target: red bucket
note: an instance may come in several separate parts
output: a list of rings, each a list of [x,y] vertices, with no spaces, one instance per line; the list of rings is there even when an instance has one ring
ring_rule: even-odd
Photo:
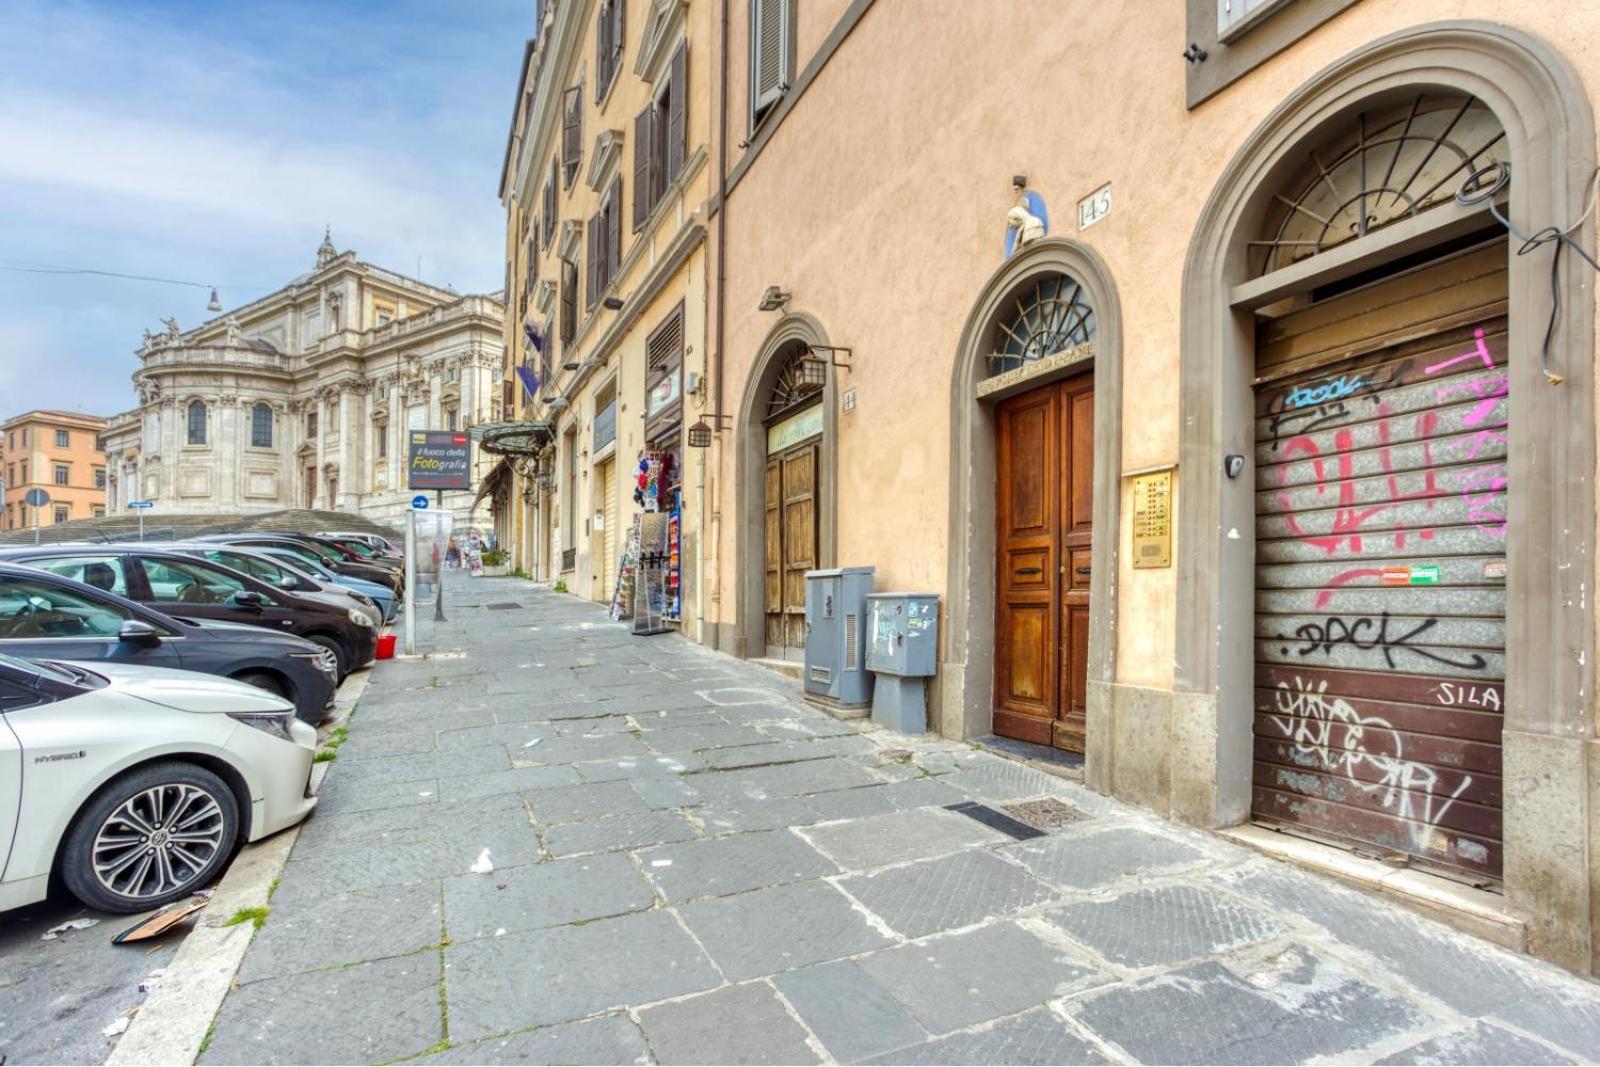
[[[385,634],[379,636],[377,640],[376,659],[385,660],[394,658],[396,648],[397,634]]]

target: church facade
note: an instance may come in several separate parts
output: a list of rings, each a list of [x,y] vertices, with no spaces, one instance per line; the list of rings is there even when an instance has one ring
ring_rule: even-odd
[[[108,466],[107,509],[110,514],[127,513],[130,501],[151,501],[154,513],[205,514],[296,508],[337,509],[395,525],[414,494],[406,486],[407,431],[462,429],[501,417],[504,305],[498,295],[462,295],[360,261],[354,252],[339,252],[325,236],[313,269],[270,295],[186,331],[170,318],[159,333],[146,332],[137,354],[141,363],[133,377],[139,405],[111,419],[103,437]],[[472,523],[473,493],[446,494],[444,506],[457,512],[457,526]],[[475,482],[486,463],[474,456]]]

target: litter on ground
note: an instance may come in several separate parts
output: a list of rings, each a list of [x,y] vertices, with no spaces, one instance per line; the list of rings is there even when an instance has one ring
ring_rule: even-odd
[[[480,874],[491,874],[494,870],[494,866],[490,856],[490,849],[484,848],[480,853],[477,859],[470,868],[471,873]]]
[[[81,917],[63,923],[53,927],[41,936],[41,940],[57,940],[61,934],[69,931],[86,929],[98,925],[100,920],[87,917]]]

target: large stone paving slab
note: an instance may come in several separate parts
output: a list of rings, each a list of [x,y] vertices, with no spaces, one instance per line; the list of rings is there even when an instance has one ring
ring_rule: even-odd
[[[492,1064],[533,1064],[570,1065],[643,1063],[647,1060],[648,1050],[640,1031],[625,1015],[614,1014],[572,1023],[557,1024],[495,1038],[460,1044],[441,1052],[402,1061],[408,1064],[471,1065]]]
[[[698,836],[693,826],[680,814],[674,811],[660,810],[604,817],[585,822],[552,826],[543,831],[546,848],[556,856],[623,850],[670,842],[690,840]]]
[[[1417,1043],[1377,1061],[1384,1065],[1515,1065],[1574,1064],[1579,1062],[1537,1041],[1480,1020]]]
[[[972,930],[933,938],[883,950],[858,958],[858,964],[903,1004],[931,1032],[942,1032],[970,1026],[1040,1006],[1053,999],[1111,979],[1101,974],[1085,959],[1060,946],[1051,944],[1014,922],[998,922]]]
[[[639,852],[639,858],[644,870],[666,901],[673,902],[740,892],[837,873],[840,868],[788,830],[776,830],[670,845]]]
[[[994,1023],[975,1031],[955,1034],[884,1054],[863,1062],[874,1064],[949,1065],[956,1067],[967,1065],[1027,1065],[1098,1064],[1111,1062],[1099,1048],[1046,1009],[1038,1008]]]
[[[852,960],[839,960],[781,974],[772,980],[836,1060],[848,1064],[889,1050],[923,1041],[929,1035],[906,1008]]]
[[[657,1064],[814,1064],[822,1061],[808,1043],[806,1030],[791,1016],[765,981],[733,986],[639,1011],[638,1016]]]
[[[872,926],[836,888],[824,882],[812,881],[687,904],[679,910],[685,921],[728,978],[735,981],[772,974],[813,963],[852,955],[885,945],[891,940]]]
[[[204,1064],[372,1064],[404,1056],[430,1047],[442,1039],[439,951],[435,950],[359,965],[265,980],[240,987],[227,996],[216,1020],[213,1040],[198,1062]]]
[[[444,950],[451,1039],[468,1040],[527,1027],[574,1020],[629,1005],[642,1004],[713,988],[723,980],[670,912],[658,910],[590,923],[478,940]]]
[[[440,942],[442,931],[439,891],[431,882],[417,885],[328,894],[274,894],[267,922],[257,933],[238,975],[241,983],[343,964],[403,955]]]
[[[1042,879],[1066,887],[1081,889],[1097,888],[1129,876],[1150,877],[1171,869],[1203,862],[1207,857],[1199,850],[1142,829],[1131,827],[1117,827],[1094,833],[1075,833],[1023,842],[1008,850],[1010,855]]]
[[[919,808],[914,810],[813,826],[801,831],[803,836],[845,869],[860,870],[942,855],[966,849],[1010,840],[1006,835],[961,815],[938,808]]]
[[[1302,947],[1290,947],[1245,977],[1211,960],[1067,1003],[1067,1010],[1095,1034],[1145,1063],[1302,1063],[1314,1057],[1334,1057],[1343,1061],[1362,1061],[1358,1050],[1434,1024],[1420,1008],[1376,987],[1340,965],[1319,958]]]
[[[533,790],[524,794],[524,799],[532,811],[534,822],[543,825],[585,821],[612,815],[628,814],[645,811],[649,807],[628,781],[585,783],[572,786]]]
[[[454,942],[624,914],[649,908],[656,900],[626,855],[611,853],[498,869],[487,875],[465,873],[445,880],[443,889],[446,929]]]
[[[873,873],[853,875],[840,880],[840,886],[904,936],[915,937],[975,924],[992,917],[1008,915],[1041,905],[1055,897],[1055,891],[1019,868],[984,850],[974,850]]]
[[[1289,928],[1271,915],[1230,896],[1190,885],[1176,885],[1128,892],[1109,900],[1074,903],[1052,913],[1048,919],[1074,939],[1116,964],[1130,969],[1173,964],[1198,957],[1227,952],[1251,943],[1288,934]]]

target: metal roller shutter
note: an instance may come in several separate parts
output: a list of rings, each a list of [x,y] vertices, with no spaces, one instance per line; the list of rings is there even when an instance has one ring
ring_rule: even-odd
[[[609,600],[615,589],[619,565],[619,509],[617,499],[616,460],[609,460],[604,465],[601,483],[603,496],[604,532],[603,596]]]
[[[1256,648],[1253,809],[1256,818],[1487,884],[1501,878],[1501,712],[1505,704],[1508,387],[1506,368],[1506,245],[1499,240],[1259,324],[1256,405]]]

